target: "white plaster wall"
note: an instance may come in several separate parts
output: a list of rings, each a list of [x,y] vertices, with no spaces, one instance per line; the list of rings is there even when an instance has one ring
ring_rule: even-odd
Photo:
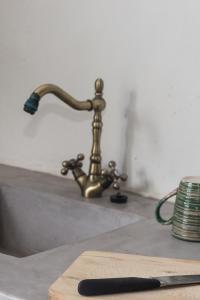
[[[79,99],[93,98],[93,83],[98,76],[105,80],[105,97],[108,105],[104,114],[104,128],[102,140],[102,152],[104,165],[111,159],[117,160],[119,167],[128,172],[129,178],[128,187],[142,194],[159,197],[174,188],[184,175],[200,175],[200,141],[199,137],[200,113],[200,2],[196,0],[65,0],[0,0],[0,162],[3,163],[51,173],[59,174],[60,164],[62,160],[72,157],[81,152],[86,154],[85,166],[87,169],[91,143],[91,113],[73,111],[52,96],[46,96],[41,103],[38,113],[33,117],[23,112],[23,103],[35,87],[43,83],[49,82],[57,84]]]

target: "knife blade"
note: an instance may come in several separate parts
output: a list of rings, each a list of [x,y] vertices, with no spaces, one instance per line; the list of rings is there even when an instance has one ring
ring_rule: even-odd
[[[87,296],[94,296],[110,294],[124,293],[138,291],[142,291],[156,289],[164,287],[168,287],[184,285],[196,284],[200,284],[200,275],[179,275],[177,276],[165,276],[146,278],[133,277],[121,278],[113,278],[91,279],[86,279],[79,282],[78,287],[78,291],[80,295]]]

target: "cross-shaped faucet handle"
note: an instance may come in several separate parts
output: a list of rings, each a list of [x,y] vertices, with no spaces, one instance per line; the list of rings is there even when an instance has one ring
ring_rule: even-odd
[[[82,154],[78,154],[76,159],[72,159],[64,161],[63,162],[62,164],[63,168],[61,170],[61,174],[63,175],[67,175],[67,174],[69,170],[73,170],[78,167],[80,167],[81,168],[83,164],[82,162],[84,159],[84,155]]]
[[[126,181],[128,177],[125,173],[119,173],[119,172],[116,168],[116,162],[114,161],[109,161],[108,165],[109,169],[110,170],[107,170],[103,169],[102,171],[102,175],[107,175],[111,177],[113,181],[112,187],[116,190],[120,190],[120,186],[119,181]]]

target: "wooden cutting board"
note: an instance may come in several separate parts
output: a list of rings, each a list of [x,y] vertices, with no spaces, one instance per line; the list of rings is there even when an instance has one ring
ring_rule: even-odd
[[[77,287],[80,280],[90,278],[122,277],[137,276],[143,277],[185,274],[200,274],[200,261],[190,260],[183,260],[164,258],[133,255],[106,252],[88,251],[80,255],[77,259],[55,283],[49,288],[49,300],[82,300],[80,299],[102,300],[114,299],[119,300],[123,299],[130,300],[128,299],[137,300],[172,300],[185,300],[185,299],[189,300],[200,299],[200,285],[187,286],[174,288],[170,288],[141,292],[93,297],[83,297],[78,294]]]

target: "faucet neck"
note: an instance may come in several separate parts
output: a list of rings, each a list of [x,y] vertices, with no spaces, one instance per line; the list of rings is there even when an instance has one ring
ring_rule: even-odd
[[[92,125],[92,129],[93,139],[91,153],[90,159],[89,174],[88,174],[90,178],[91,181],[95,181],[100,175],[101,177],[101,150],[100,145],[102,128],[103,124],[102,121],[101,112],[99,111],[95,111],[94,114]]]
[[[94,115],[92,125],[92,129],[93,139],[91,152],[90,161],[89,172],[88,176],[90,180],[90,181],[94,181],[98,179],[101,175],[101,146],[100,148],[101,136],[102,128],[103,126],[101,113],[104,109],[106,104],[104,99],[103,98],[103,90],[104,84],[102,79],[97,79],[95,82],[95,96],[93,100],[92,101],[94,111]]]

